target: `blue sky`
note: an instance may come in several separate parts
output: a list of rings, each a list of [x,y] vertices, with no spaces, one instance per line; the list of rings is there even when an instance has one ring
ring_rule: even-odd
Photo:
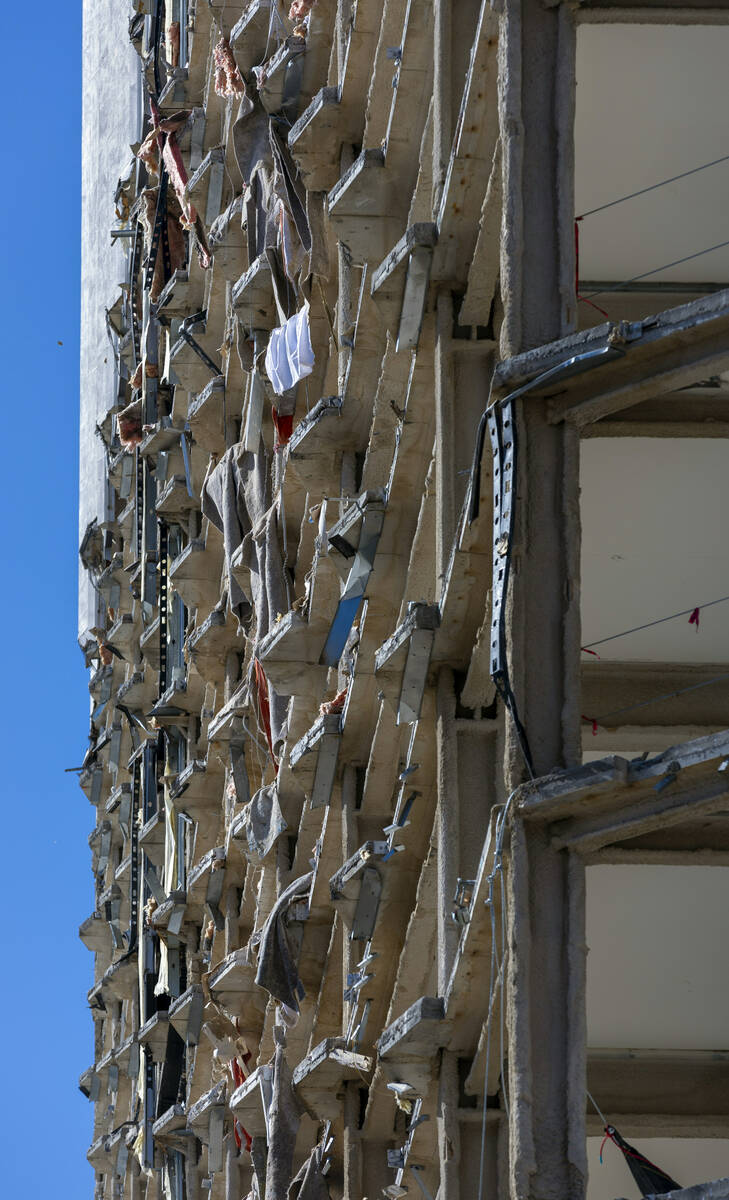
[[[61,6],[43,0],[31,11],[24,5],[3,8],[4,128],[0,208],[3,243],[0,261],[2,308],[0,319],[4,421],[0,483],[3,513],[0,624],[2,631],[2,822],[0,1018],[4,1049],[0,1060],[0,1139],[3,1195],[43,1195],[50,1186],[58,1199],[92,1197],[94,1177],[84,1157],[91,1135],[91,1109],[77,1087],[77,1077],[92,1060],[93,1036],[84,994],[92,982],[93,958],[77,939],[77,924],[92,911],[93,895],[87,843],[95,813],[66,767],[78,765],[85,752],[89,696],[76,634],[80,200],[81,2]]]

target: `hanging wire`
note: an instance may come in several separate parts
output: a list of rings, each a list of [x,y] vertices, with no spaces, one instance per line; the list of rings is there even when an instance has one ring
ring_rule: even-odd
[[[269,56],[269,48],[271,44],[271,40],[274,36],[274,19],[279,27],[276,32],[278,39],[278,45],[285,38],[287,31],[277,7],[275,3],[270,7],[269,18],[269,25],[266,46],[263,57],[263,62],[266,62]]]
[[[646,623],[586,644],[582,648],[583,650],[590,649],[633,633],[647,629],[665,622],[673,620],[683,616],[692,614],[717,604],[729,601],[729,595],[714,600],[705,604],[695,605],[687,609]]]
[[[608,719],[658,703],[675,698],[693,691],[707,687],[715,683],[729,678],[729,672],[727,672],[681,689],[654,697],[645,701],[630,705],[596,717],[583,716],[583,720],[591,722],[594,727]]]
[[[500,1018],[500,1047],[502,1070],[504,1061],[503,1036],[504,1004],[505,985],[504,980],[504,968],[506,956],[505,925],[505,896],[502,855],[504,834],[511,804],[517,788],[509,796],[497,821],[494,849],[494,866],[488,878],[489,892],[486,902],[490,909],[491,927],[491,952],[489,989],[486,1016],[486,1037],[483,1091],[483,1106],[480,1155],[478,1200],[483,1200],[487,1119],[488,1077],[491,1048],[491,1026],[494,1000],[501,987]],[[501,953],[497,957],[496,940],[496,918],[494,906],[494,883],[498,875],[500,879],[502,944]],[[505,1116],[509,1120],[509,1111],[505,1085],[502,1087]]]
[[[729,246],[729,240],[665,264],[650,271],[637,275],[614,286],[608,287],[581,297],[581,299],[588,301],[592,300],[596,297],[615,292],[619,292],[631,284],[661,272]]]
[[[503,1072],[505,1061],[505,1047],[504,1043],[505,1025],[505,979],[503,974],[506,958],[506,906],[504,872],[499,870],[501,898],[501,934],[502,968],[501,988],[502,992],[500,1008],[500,1049],[502,1068]],[[508,1096],[508,1086],[503,1080],[503,1097],[505,1114],[508,1123],[510,1114]]]
[[[344,382],[342,389],[342,396],[346,395],[352,364],[362,305],[368,268],[369,264],[365,263],[361,269],[361,275],[357,309],[355,320],[352,332],[350,350],[345,371]]]
[[[488,1079],[491,1043],[491,1008],[495,990],[496,953],[495,936],[495,915],[493,905],[493,872],[489,882],[489,896],[486,902],[490,906],[491,928],[492,932],[491,943],[490,972],[487,1015],[486,1020],[486,1041],[483,1083],[483,1108],[480,1153],[478,1200],[482,1200],[484,1179],[487,1119]]]
[[[588,1089],[586,1089],[586,1094],[596,1111],[602,1122],[604,1128],[607,1128],[608,1123],[604,1115],[597,1104],[594,1098]]]
[[[668,178],[649,186],[628,194],[580,214],[576,219],[580,220],[613,207],[637,197],[651,192],[672,183],[695,174],[729,160],[729,154]]]

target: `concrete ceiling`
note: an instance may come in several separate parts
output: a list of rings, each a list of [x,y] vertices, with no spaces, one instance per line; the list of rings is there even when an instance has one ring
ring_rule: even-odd
[[[623,438],[586,440],[581,449],[582,579],[582,644],[729,594],[725,512],[729,511],[729,474],[724,440]],[[729,965],[717,949],[729,939],[729,870],[723,868],[605,867],[587,869],[588,1039],[590,1046],[642,1049],[729,1049]],[[729,125],[726,119],[726,64],[729,59],[729,26],[588,25],[578,30],[575,210],[577,214],[729,153]],[[729,238],[729,161],[580,222],[580,279],[621,282]],[[729,602],[701,611],[698,633],[685,616],[597,648],[604,659],[667,662],[729,662]],[[729,1140],[634,1139],[641,1149],[686,1186],[729,1174]],[[611,1200],[640,1194],[619,1152],[609,1144],[599,1165],[599,1139],[589,1138],[589,1200]],[[645,282],[729,283],[728,247],[649,277]],[[619,298],[602,298],[612,317],[632,319],[691,297],[653,296],[630,303]],[[605,318],[582,305],[579,319],[585,325]]]
[[[729,153],[729,127],[726,104],[726,65],[729,60],[729,27],[728,26],[582,25],[578,32],[577,71],[575,212],[580,214],[609,201]],[[729,166],[728,162],[581,221],[581,279],[619,282],[729,239]],[[653,277],[660,280],[729,282],[729,247]]]
[[[729,972],[726,957],[720,950],[729,935],[729,868],[600,866],[587,869],[587,997],[588,1045],[597,1048],[713,1050],[729,1048],[729,1013],[726,1006]],[[685,1186],[729,1175],[729,1139],[663,1138],[628,1137],[629,1141]],[[618,1149],[607,1143],[599,1163],[600,1138],[587,1138],[589,1180],[586,1200],[613,1200],[617,1197],[637,1198],[640,1194]],[[607,1121],[615,1115],[605,1111]]]
[[[729,594],[726,515],[729,510],[729,477],[725,439],[616,438],[583,440],[581,453],[582,577],[582,645]],[[729,602],[702,610],[698,632],[685,616],[595,648],[603,659],[729,663]]]
[[[616,1048],[729,1050],[729,958],[722,950],[729,942],[729,869],[722,867],[641,866],[595,866],[587,869],[587,991],[588,1045],[595,1047]]]

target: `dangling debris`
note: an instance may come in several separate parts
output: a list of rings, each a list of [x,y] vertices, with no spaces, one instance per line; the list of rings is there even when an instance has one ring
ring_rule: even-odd
[[[624,1140],[616,1128],[608,1124],[605,1128],[605,1137],[603,1141],[610,1140],[620,1149],[631,1172],[643,1196],[658,1195],[681,1189],[681,1185],[659,1167],[654,1164],[634,1147]]]

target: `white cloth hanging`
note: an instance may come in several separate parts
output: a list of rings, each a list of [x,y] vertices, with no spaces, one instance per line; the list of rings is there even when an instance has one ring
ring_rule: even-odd
[[[311,374],[314,364],[314,354],[311,342],[309,326],[309,305],[307,301],[300,310],[281,325],[271,331],[265,359],[266,372],[275,393],[281,395],[293,387],[302,379]]]

